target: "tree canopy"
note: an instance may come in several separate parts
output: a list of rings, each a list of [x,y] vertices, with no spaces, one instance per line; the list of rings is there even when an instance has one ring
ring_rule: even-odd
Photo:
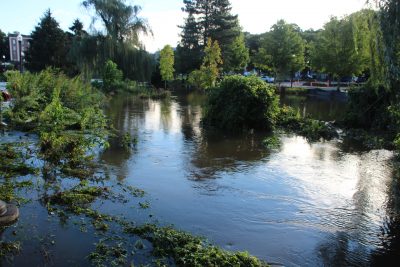
[[[267,35],[263,42],[262,47],[264,50],[259,51],[264,57],[265,62],[269,62],[278,79],[282,79],[288,76],[293,77],[294,73],[301,70],[304,66],[304,56],[305,44],[299,33],[293,24],[288,24],[283,20],[279,20],[276,24],[271,27],[271,32]]]
[[[160,70],[161,76],[163,81],[169,81],[173,79],[174,77],[174,52],[171,46],[167,45],[161,50],[160,55]],[[165,82],[165,87],[166,85],[166,83]]]
[[[47,67],[63,68],[67,62],[66,58],[67,50],[65,46],[66,42],[66,36],[63,30],[59,27],[59,23],[55,20],[49,8],[44,14],[40,21],[31,34],[31,40],[29,49],[26,57],[28,69],[36,72],[44,69]]]
[[[118,40],[119,42],[128,41],[136,46],[140,46],[139,36],[140,32],[146,34],[151,33],[150,27],[147,22],[147,20],[138,16],[141,10],[141,7],[137,5],[129,5],[125,3],[125,0],[83,0],[83,6],[89,9],[93,8],[96,15],[93,18],[93,23],[98,18],[100,18],[109,36],[114,40]]]
[[[179,61],[191,61],[192,54],[194,55],[197,66],[195,64],[194,68],[198,68],[201,61],[197,60],[201,57],[200,51],[207,45],[208,38],[217,41],[221,49],[222,57],[225,63],[230,61],[227,60],[229,48],[231,45],[240,34],[241,30],[239,25],[238,16],[231,14],[232,8],[229,0],[184,0],[184,6],[183,10],[188,14],[185,24],[182,28],[181,40],[178,51],[179,55],[178,54]]]

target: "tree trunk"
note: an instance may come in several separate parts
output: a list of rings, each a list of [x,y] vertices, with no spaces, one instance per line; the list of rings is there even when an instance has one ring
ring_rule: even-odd
[[[164,88],[166,91],[166,85],[167,81],[165,79],[164,84]]]

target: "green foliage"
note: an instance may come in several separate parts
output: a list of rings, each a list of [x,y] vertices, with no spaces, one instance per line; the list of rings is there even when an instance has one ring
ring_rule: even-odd
[[[281,146],[281,142],[278,136],[273,135],[273,136],[266,137],[263,141],[263,145],[268,149],[276,149],[280,147]]]
[[[272,69],[271,64],[272,60],[272,56],[267,52],[265,48],[261,47],[260,47],[253,57],[252,62],[254,66],[255,67],[265,72],[271,71]]]
[[[18,175],[21,176],[29,174],[33,174],[37,171],[30,166],[29,167],[26,163],[30,156],[28,153],[23,153],[21,146],[14,144],[0,144],[0,177],[7,178],[14,177]]]
[[[221,56],[221,50],[217,41],[213,41],[210,39],[208,39],[207,44],[204,51],[205,55],[203,59],[203,62],[200,68],[200,70],[196,70],[191,73],[188,80],[190,84],[200,89],[206,89],[210,88],[214,86],[216,81],[219,76],[219,66],[223,63]]]
[[[110,92],[118,90],[118,87],[120,87],[122,82],[123,74],[121,70],[119,70],[117,64],[110,60],[108,60],[104,66],[102,78],[103,78],[103,88],[105,92]]]
[[[50,206],[55,204],[65,206],[72,210],[76,207],[83,207],[94,202],[96,199],[104,193],[104,189],[93,186],[88,186],[84,182],[80,184],[69,190],[57,193],[46,198],[45,200]]]
[[[270,65],[276,74],[277,79],[283,79],[288,76],[293,77],[294,73],[300,70],[304,67],[304,55],[305,45],[301,36],[292,24],[288,24],[283,20],[279,20],[276,24],[271,27],[271,32],[266,37],[262,46],[266,51],[261,50],[262,60],[267,60],[266,54],[270,56]]]
[[[236,131],[240,131],[244,129],[273,129],[279,112],[278,97],[275,92],[275,88],[267,84],[261,80],[255,77],[227,76],[216,89],[210,90],[208,100],[205,109],[205,113],[203,121],[204,124],[216,127],[225,130]]]
[[[201,63],[202,46],[200,45],[199,41],[201,37],[200,28],[196,21],[194,15],[189,13],[188,18],[185,19],[185,25],[180,27],[182,30],[181,36],[181,40],[177,47],[176,52],[176,61],[177,69],[178,73],[189,73],[194,70],[200,67]]]
[[[161,50],[160,55],[160,71],[162,79],[162,80],[167,81],[173,80],[174,76],[174,52],[171,46],[167,45]]]
[[[110,37],[116,42],[121,42],[128,41],[136,46],[140,46],[139,35],[141,33],[147,34],[151,32],[150,28],[146,20],[138,16],[141,10],[141,7],[137,5],[134,6],[127,4],[125,0],[110,0],[106,1],[102,0],[84,0],[82,5],[89,9],[94,9],[95,15],[93,18],[94,22],[98,17],[102,21],[109,37]]]
[[[259,260],[246,252],[231,252],[225,251],[208,243],[201,238],[182,231],[178,231],[170,227],[152,229],[153,231],[151,239],[154,249],[153,253],[158,256],[165,257],[171,257],[177,266],[227,266],[245,266],[249,267],[264,266],[268,266],[266,263]]]
[[[310,141],[317,141],[321,139],[329,140],[338,137],[337,131],[333,127],[327,123],[309,118],[305,118],[301,117],[300,113],[294,109],[290,107],[285,106],[281,108],[279,116],[277,125],[284,130],[288,132],[292,132],[300,135],[306,137]]]
[[[66,57],[67,53],[66,42],[66,36],[63,30],[59,26],[58,22],[54,18],[49,10],[47,10],[37,26],[31,34],[31,42],[26,57],[27,62],[26,66],[31,71],[38,72],[47,68],[47,67],[62,68],[66,66],[67,61]]]
[[[184,0],[185,7],[183,9],[188,15],[185,24],[182,28],[183,30],[181,35],[182,39],[178,48],[178,64],[180,72],[187,73],[194,69],[198,68],[201,62],[201,50],[207,46],[207,41],[209,38],[218,42],[221,48],[223,61],[227,61],[229,48],[235,40],[240,34],[240,27],[237,15],[231,15],[232,8],[229,0]]]
[[[233,71],[237,73],[239,73],[243,71],[249,62],[249,51],[246,47],[244,37],[244,35],[242,34],[240,35],[234,39],[233,43],[228,47],[228,51],[226,52],[226,56],[224,69],[227,71]]]
[[[314,44],[312,55],[312,65],[317,69],[331,74],[337,78],[354,75],[359,75],[364,72],[369,71],[371,75],[371,81],[379,83],[384,82],[384,71],[382,38],[377,17],[377,13],[371,10],[363,10],[341,19],[332,16],[330,21],[324,25],[324,29],[318,34],[317,40]]]
[[[349,90],[349,102],[344,122],[347,127],[356,128],[386,130],[388,125],[391,125],[390,116],[388,109],[390,105],[392,96],[390,92],[383,87],[376,87],[368,82],[367,84],[361,87],[355,87]]]
[[[40,151],[44,159],[54,164],[66,164],[77,167],[85,160],[90,158],[86,153],[92,147],[98,144],[103,144],[104,139],[107,134],[105,118],[101,107],[103,96],[89,85],[82,82],[79,76],[71,80],[64,75],[53,70],[48,69],[37,74],[12,72],[7,73],[9,89],[14,98],[14,104],[8,114],[11,125],[19,129],[36,131],[40,137]]]

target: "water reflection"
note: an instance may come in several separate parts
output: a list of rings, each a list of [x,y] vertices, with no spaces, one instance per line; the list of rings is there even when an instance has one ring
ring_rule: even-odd
[[[336,140],[329,142],[308,143],[303,137],[281,135],[282,145],[280,149],[268,152],[261,144],[264,134],[248,134],[234,136],[204,132],[199,125],[202,113],[201,105],[205,97],[197,94],[178,94],[171,100],[158,101],[119,97],[112,100],[108,111],[117,129],[137,135],[139,139],[137,150],[132,154],[124,154],[118,147],[118,139],[113,142],[110,150],[101,156],[104,161],[118,169],[121,175],[129,182],[148,191],[154,198],[152,208],[156,216],[181,228],[205,235],[220,245],[230,249],[246,250],[266,260],[282,262],[288,266],[299,265],[322,265],[331,266],[380,264],[385,257],[398,257],[399,238],[398,192],[394,190],[393,153],[383,150],[364,152],[358,151],[350,144]],[[301,108],[305,114],[328,120],[344,110],[341,102],[303,98],[290,98],[282,101]]]
[[[286,105],[291,106],[298,109],[303,117],[310,116],[315,119],[327,121],[337,120],[343,115],[346,106],[346,102],[342,98],[335,95],[336,92],[332,92],[332,94],[310,95],[306,96],[288,95],[281,97],[281,105]]]

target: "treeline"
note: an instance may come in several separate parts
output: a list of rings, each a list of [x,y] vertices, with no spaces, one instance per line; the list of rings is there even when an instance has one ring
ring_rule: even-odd
[[[124,78],[139,81],[149,81],[155,66],[154,56],[148,53],[139,39],[139,33],[150,34],[151,30],[145,19],[139,18],[140,7],[126,4],[124,0],[111,0],[107,1],[97,0],[82,1],[83,6],[93,13],[93,24],[99,20],[104,27],[104,31],[93,30],[91,34],[84,30],[84,24],[77,18],[67,32],[62,30],[50,10],[46,11],[38,24],[32,32],[29,50],[25,56],[25,66],[29,71],[38,72],[49,67],[58,68],[71,77],[82,74],[86,77],[100,77],[105,64],[109,59],[116,63],[123,72]],[[0,37],[2,41],[0,45],[0,51],[8,55],[7,49],[8,47],[6,35],[0,32]]]
[[[184,0],[183,10],[187,15],[180,35],[181,39],[176,49],[176,72],[182,74],[188,74],[195,70],[200,69],[206,55],[207,40],[216,41],[221,51],[221,62],[217,68],[224,73],[241,73],[246,70],[256,69],[261,72],[269,74],[280,80],[291,78],[298,72],[307,73],[311,70],[329,75],[330,80],[339,80],[344,77],[355,76],[362,76],[366,79],[371,77],[374,82],[379,82],[385,79],[384,75],[385,69],[383,39],[380,21],[381,11],[375,11],[371,9],[365,9],[342,18],[333,17],[319,30],[303,30],[297,25],[280,20],[268,31],[262,34],[251,34],[247,32],[242,32],[237,15],[232,14],[232,8],[229,0]]]

